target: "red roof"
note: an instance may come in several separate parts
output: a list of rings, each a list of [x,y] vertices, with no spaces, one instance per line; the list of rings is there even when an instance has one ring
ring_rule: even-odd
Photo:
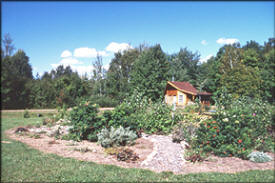
[[[196,95],[212,95],[211,93],[205,92],[198,92],[196,88],[191,84],[188,82],[183,82],[173,81],[169,81],[167,82],[171,84],[175,87],[186,92]]]
[[[184,90],[192,93],[197,94],[197,89],[192,85],[188,82],[184,82],[172,81],[168,81],[177,87],[178,88],[182,90]]]

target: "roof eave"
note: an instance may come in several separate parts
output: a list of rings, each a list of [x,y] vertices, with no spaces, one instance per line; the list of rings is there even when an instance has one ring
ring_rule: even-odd
[[[168,80],[168,84],[169,84],[178,90],[183,92],[186,93],[193,95],[197,95],[197,93],[195,93],[185,90],[179,88],[175,85],[169,81]]]

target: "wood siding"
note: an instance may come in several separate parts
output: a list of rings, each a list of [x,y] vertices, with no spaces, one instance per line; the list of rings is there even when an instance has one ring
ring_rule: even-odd
[[[167,90],[166,93],[166,95],[171,96],[176,96],[177,94],[177,90]]]

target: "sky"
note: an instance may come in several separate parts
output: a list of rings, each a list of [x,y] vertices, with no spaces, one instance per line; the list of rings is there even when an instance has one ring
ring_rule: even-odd
[[[32,67],[34,77],[38,72],[40,76],[46,71],[50,71],[58,66],[62,64],[65,66],[69,65],[82,76],[86,71],[89,77],[93,68],[92,63],[98,55],[102,56],[104,66],[107,70],[115,52],[137,47],[141,44],[152,46],[156,44],[160,44],[164,52],[169,54],[177,53],[181,48],[185,48],[200,55],[201,62],[205,62],[209,58],[216,55],[219,48],[226,44],[230,44],[238,42],[243,46],[248,41],[253,40],[262,45],[270,38],[274,36],[274,2],[270,1],[262,2],[219,2],[215,1],[205,2],[127,2],[73,2],[69,1],[53,2],[41,2],[37,1],[23,2],[2,2],[1,10],[2,16],[1,25],[2,39],[4,34],[9,33],[17,50],[21,49],[25,51]]]

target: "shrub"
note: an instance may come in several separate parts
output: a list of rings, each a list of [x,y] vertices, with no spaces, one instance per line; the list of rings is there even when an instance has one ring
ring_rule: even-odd
[[[182,116],[179,110],[173,112],[171,107],[162,102],[157,102],[153,103],[148,99],[138,92],[134,91],[134,94],[128,97],[124,102],[119,105],[112,111],[105,111],[102,116],[103,123],[105,123],[107,128],[112,126],[117,128],[121,126],[125,128],[129,128],[134,131],[138,134],[142,131],[149,133],[154,133],[159,132],[168,133],[171,131],[174,124],[182,119]]]
[[[204,105],[204,109],[205,111],[209,111],[211,109],[210,106],[206,105]]]
[[[62,105],[64,106],[62,108],[58,107],[58,112],[54,119],[55,122],[61,119],[66,119],[70,116],[68,114],[66,105]]]
[[[118,105],[119,103],[118,101],[114,99],[107,96],[102,96],[100,97],[96,96],[92,96],[91,98],[90,96],[90,101],[93,103],[95,103],[99,105],[101,107],[114,107]]]
[[[138,128],[138,122],[132,118],[135,111],[133,107],[125,102],[123,102],[123,103],[116,107],[113,111],[109,112],[104,112],[103,115],[105,119],[109,120],[110,121],[105,121],[106,124],[108,124],[108,126],[112,126],[117,128],[121,126],[125,128],[129,127],[131,130],[136,131]]]
[[[134,144],[135,140],[137,137],[137,135],[132,131],[128,128],[124,128],[120,126],[121,127],[117,128],[111,127],[110,130],[106,129],[107,128],[102,129],[100,133],[99,132],[97,136],[98,138],[98,142],[101,146],[107,148],[105,147],[121,146],[130,145]]]
[[[68,137],[72,137],[73,139],[78,141],[83,140],[97,141],[97,137],[96,135],[101,129],[104,125],[102,122],[101,118],[97,116],[98,110],[98,106],[95,104],[91,104],[91,102],[87,101],[82,101],[78,106],[74,107],[70,113],[70,117],[71,125],[73,126],[70,130],[71,135]]]
[[[201,123],[197,133],[198,138],[196,139],[195,148],[202,148],[206,152],[212,152],[219,156],[236,156],[245,159],[247,159],[248,154],[256,147],[259,142],[267,141],[268,137],[267,129],[271,124],[271,113],[268,111],[266,103],[256,99],[252,99],[245,97],[234,99],[226,94],[222,94],[217,102],[217,112],[213,116],[212,120],[208,119],[203,123]]]
[[[194,139],[195,139],[197,130],[201,122],[209,118],[208,116],[199,115],[187,114],[183,116],[182,121],[175,126],[174,125],[174,129],[172,133],[172,138],[174,142],[179,142],[183,140],[184,140],[188,143],[191,144]]]
[[[185,133],[184,129],[186,129],[181,125],[183,124],[179,124],[179,125],[174,126],[172,133],[172,141],[175,142],[179,143],[185,139]]]
[[[25,110],[23,114],[23,117],[26,118],[30,118],[30,114],[29,114],[28,110]]]
[[[263,163],[265,162],[272,161],[272,158],[268,155],[262,152],[253,152],[249,154],[248,157],[250,161],[258,163]]]
[[[44,118],[42,121],[43,126],[44,125],[48,125],[50,123],[54,124],[53,123],[55,122],[54,118]]]
[[[200,106],[196,103],[192,104],[190,104],[184,107],[184,112],[192,113],[199,112]]]
[[[172,128],[176,121],[174,120],[178,118],[176,117],[172,118],[172,108],[164,103],[160,102],[155,102],[157,103],[153,103],[148,106],[147,113],[145,113],[145,118],[141,126],[145,131],[149,133],[160,132],[169,133],[172,129]]]
[[[36,128],[40,128],[41,127],[41,123],[36,123],[35,126]]]

